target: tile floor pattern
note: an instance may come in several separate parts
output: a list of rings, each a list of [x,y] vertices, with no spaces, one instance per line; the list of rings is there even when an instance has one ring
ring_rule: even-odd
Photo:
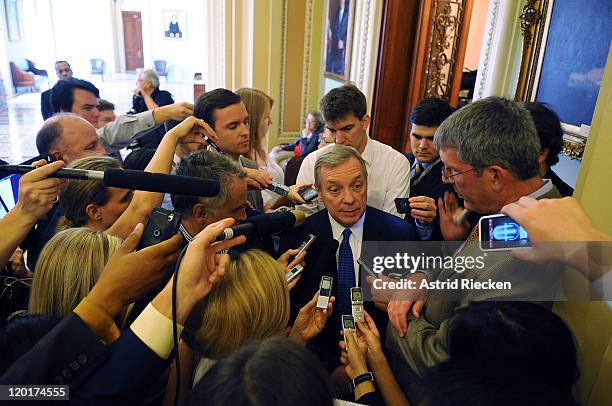
[[[0,159],[12,163],[19,163],[38,155],[35,141],[37,133],[43,123],[40,108],[40,92],[35,93],[25,93],[7,100],[8,109],[0,112]],[[117,74],[114,79],[102,82],[99,77],[86,79],[93,82],[100,91],[100,97],[108,100],[115,104],[115,111],[117,115],[124,113],[131,109],[132,101],[132,91],[135,86],[135,74]],[[193,86],[189,83],[167,83],[162,78],[160,88],[171,92],[175,101],[186,101],[193,102]]]

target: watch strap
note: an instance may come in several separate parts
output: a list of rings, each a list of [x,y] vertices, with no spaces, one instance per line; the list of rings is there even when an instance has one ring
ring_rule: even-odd
[[[357,386],[362,383],[365,382],[369,381],[374,382],[374,377],[371,371],[363,374],[356,377],[350,382],[351,388],[354,391],[356,387]]]

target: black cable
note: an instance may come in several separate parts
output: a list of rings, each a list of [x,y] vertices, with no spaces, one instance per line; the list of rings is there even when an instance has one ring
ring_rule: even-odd
[[[173,329],[174,351],[175,357],[176,379],[176,383],[174,405],[178,406],[180,391],[180,379],[181,371],[180,369],[178,333],[176,307],[177,285],[178,271],[182,260],[189,245],[182,249],[179,255],[173,271],[172,303],[172,319]]]

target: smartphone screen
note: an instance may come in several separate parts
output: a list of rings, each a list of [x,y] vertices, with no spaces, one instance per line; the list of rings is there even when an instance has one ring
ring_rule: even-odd
[[[532,245],[528,237],[526,230],[510,217],[505,215],[494,215],[490,216],[485,216],[480,219],[480,244],[482,250],[506,250],[531,247]]]
[[[315,199],[318,195],[315,189],[311,187],[307,187],[298,191],[298,194],[307,202],[309,202]]]

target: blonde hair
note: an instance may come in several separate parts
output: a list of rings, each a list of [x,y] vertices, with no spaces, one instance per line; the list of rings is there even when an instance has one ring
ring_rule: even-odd
[[[37,262],[30,293],[28,309],[29,313],[62,317],[68,315],[89,292],[97,281],[105,266],[112,255],[122,243],[121,239],[104,233],[85,228],[71,228],[55,235],[44,247]]]
[[[250,88],[241,88],[236,91],[244,104],[249,115],[249,151],[246,156],[256,162],[265,162],[267,156],[263,144],[263,138],[267,135],[258,133],[260,124],[265,117],[266,111],[272,109],[275,101],[268,95],[261,90]]]
[[[109,202],[110,192],[108,188],[102,181],[92,180],[75,180],[71,179],[66,182],[59,195],[59,203],[65,214],[58,222],[57,231],[61,231],[74,227],[81,227],[88,223],[88,216],[85,210],[89,204],[104,205]],[[108,168],[121,168],[120,162],[113,158],[106,156],[90,156],[73,161],[70,168],[103,171]]]
[[[239,347],[251,340],[265,338],[278,334],[287,326],[289,318],[289,293],[283,269],[271,256],[261,250],[250,250],[243,253],[230,255],[230,262],[222,279],[214,286],[209,294],[192,313],[188,325],[195,329],[195,346],[202,357],[217,359],[223,358]]]

